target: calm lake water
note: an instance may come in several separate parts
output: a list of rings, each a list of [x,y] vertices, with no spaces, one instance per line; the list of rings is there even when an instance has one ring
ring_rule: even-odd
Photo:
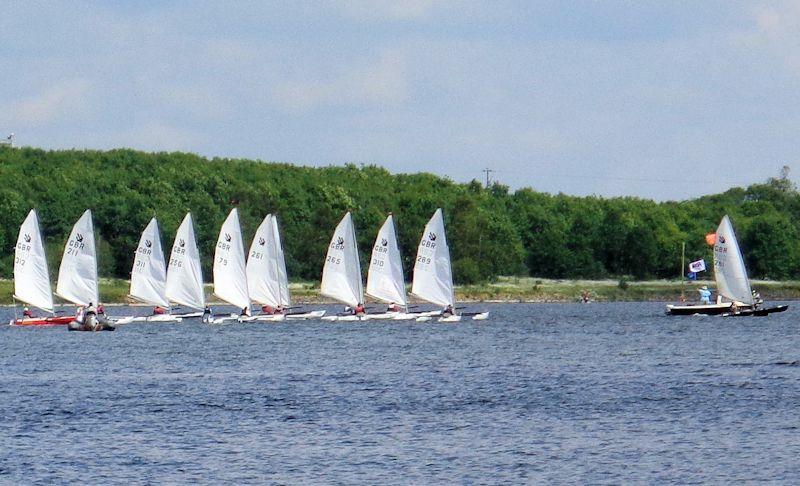
[[[457,324],[378,322],[352,323],[299,322],[272,324],[133,324],[104,333],[69,333],[63,328],[36,329],[0,328],[0,483],[115,482],[355,483],[384,484],[577,482],[581,483],[778,481],[797,484],[800,480],[800,351],[798,308],[764,318],[664,317],[662,303],[490,305],[490,320]]]

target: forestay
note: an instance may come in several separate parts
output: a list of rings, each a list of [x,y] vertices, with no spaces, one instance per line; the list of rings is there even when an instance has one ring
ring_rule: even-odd
[[[85,306],[91,303],[97,305],[99,301],[97,269],[96,249],[91,211],[87,209],[73,227],[66,244],[59,271],[56,293],[63,298],[75,304]]]
[[[450,256],[446,238],[443,218],[441,209],[437,209],[433,216],[427,224],[420,242],[415,263],[412,290],[413,294],[426,301],[443,306],[454,306],[454,296]]]
[[[202,273],[199,254],[197,247],[191,214],[187,213],[177,231],[168,266],[166,285],[166,296],[169,301],[196,309],[202,310],[205,306],[205,300]]]
[[[729,299],[749,305],[753,304],[754,300],[742,255],[731,224],[729,218],[725,214],[717,230],[714,248],[714,264],[716,284],[720,295]]]
[[[407,306],[403,270],[400,252],[397,242],[395,229],[392,215],[389,215],[380,229],[373,248],[368,273],[366,293],[375,298],[389,303],[393,302],[403,306]]]
[[[347,212],[337,227],[330,242],[323,270],[321,286],[321,293],[353,307],[363,303],[363,286],[361,278],[361,271],[354,228],[350,212]]]
[[[37,307],[48,312],[53,312],[53,300],[47,262],[36,209],[32,209],[21,226],[15,249],[14,272],[15,298],[33,306]]]
[[[216,245],[213,269],[214,285],[214,292],[218,297],[235,306],[240,310],[246,309],[249,315],[250,301],[247,284],[245,256],[237,208],[233,208],[222,225]]]
[[[131,275],[130,295],[139,300],[146,303],[163,307],[169,307],[169,303],[166,297],[166,263],[164,257],[157,220],[153,217],[142,234],[137,247]]]
[[[288,285],[288,279],[278,226],[277,219],[274,215],[268,214],[258,228],[250,248],[246,269],[248,289],[250,296],[254,301],[274,307],[281,306],[287,307],[291,306]]]

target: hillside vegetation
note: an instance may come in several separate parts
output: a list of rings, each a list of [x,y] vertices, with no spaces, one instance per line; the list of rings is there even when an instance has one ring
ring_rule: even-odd
[[[218,229],[233,204],[238,204],[245,238],[249,240],[267,212],[279,215],[290,278],[318,281],[326,249],[334,228],[345,211],[352,210],[365,268],[375,235],[389,211],[394,213],[408,280],[423,226],[437,207],[443,207],[457,282],[465,284],[489,281],[500,275],[534,276],[549,278],[619,279],[676,278],[679,271],[681,244],[685,241],[687,260],[712,257],[703,236],[714,231],[723,213],[731,216],[752,277],[778,280],[797,278],[800,259],[797,228],[800,221],[800,196],[787,179],[769,179],[765,183],[683,202],[657,202],[635,198],[578,197],[540,193],[528,188],[512,192],[498,183],[486,189],[476,181],[462,185],[430,174],[392,174],[377,166],[309,167],[235,159],[208,159],[185,153],[147,153],[125,149],[106,151],[18,149],[0,148],[0,277],[12,277],[14,245],[20,224],[31,207],[38,209],[54,278],[69,229],[87,207],[92,209],[98,237],[101,276],[128,279],[139,235],[151,217],[158,216],[166,252],[171,248],[174,233],[186,211],[193,212],[207,281]]]

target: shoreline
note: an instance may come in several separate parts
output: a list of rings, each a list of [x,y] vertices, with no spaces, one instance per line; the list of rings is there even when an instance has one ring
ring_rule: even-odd
[[[580,302],[582,293],[588,291],[591,302],[654,302],[679,303],[682,291],[687,302],[699,301],[697,289],[704,284],[715,290],[714,281],[704,280],[683,283],[675,280],[650,280],[646,281],[618,280],[560,280],[529,277],[500,277],[495,282],[476,285],[456,286],[456,301],[466,303],[559,303]],[[751,285],[766,301],[785,300],[800,300],[800,281],[771,281],[753,280]],[[101,301],[106,305],[149,306],[128,297],[129,281],[121,279],[100,279]],[[334,305],[338,303],[319,294],[318,282],[296,282],[290,284],[291,299],[298,304]],[[13,299],[13,280],[3,279],[0,283],[0,306],[12,307],[16,305]],[[226,305],[212,296],[212,285],[206,284],[206,291],[210,305]],[[422,303],[410,297],[409,302],[413,304]]]

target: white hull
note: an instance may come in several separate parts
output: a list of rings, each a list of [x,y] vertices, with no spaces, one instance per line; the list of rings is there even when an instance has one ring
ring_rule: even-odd
[[[316,311],[312,311],[304,313],[292,314],[288,314],[285,316],[287,320],[294,320],[313,319],[317,319],[321,318],[326,315],[326,310],[318,310]]]
[[[463,316],[457,315],[451,315],[453,316],[445,317],[441,317],[436,321],[441,322],[447,323],[454,322],[460,322],[462,317]]]
[[[488,318],[489,314],[489,311],[477,314],[476,313],[473,317],[472,315],[472,320],[485,320]]]
[[[164,322],[181,322],[183,317],[183,316],[167,314],[160,314],[162,315],[144,316],[129,316],[112,319],[115,324],[125,324],[143,322],[163,323]]]
[[[341,316],[335,315],[330,316],[325,316],[321,318],[321,320],[328,321],[346,322],[366,320],[363,318],[366,316],[346,315]]]
[[[286,316],[282,314],[277,314],[273,315],[259,315],[241,318],[241,322],[280,322],[285,320]]]

